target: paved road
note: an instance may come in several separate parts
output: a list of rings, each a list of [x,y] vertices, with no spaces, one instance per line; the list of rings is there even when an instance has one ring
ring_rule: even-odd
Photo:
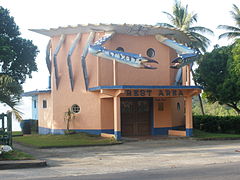
[[[231,163],[229,164],[217,164],[197,167],[173,168],[165,168],[150,170],[133,171],[129,172],[105,174],[77,176],[73,176],[55,177],[47,178],[50,180],[100,180],[98,179],[105,180],[240,180],[240,163]],[[46,178],[38,178],[35,180],[42,180]]]
[[[136,179],[153,179],[159,176],[165,177],[165,179],[174,179],[170,174],[179,173],[181,175],[175,174],[176,177],[186,175],[188,169],[192,169],[192,178],[195,173],[200,172],[199,177],[206,175],[213,171],[204,169],[205,167],[208,169],[223,164],[222,168],[229,167],[229,171],[233,170],[232,175],[224,179],[234,179],[239,171],[239,169],[233,169],[234,165],[234,163],[240,163],[240,153],[234,151],[240,148],[240,140],[230,141],[199,141],[184,139],[175,140],[173,139],[163,140],[152,140],[136,142],[130,142],[120,145],[96,147],[74,148],[46,149],[37,149],[25,148],[16,144],[16,147],[32,154],[41,159],[47,160],[49,167],[45,168],[9,170],[0,170],[1,180],[24,179],[50,179],[56,177],[64,179],[68,177],[72,179],[81,177],[85,175],[92,175],[88,178],[108,179],[106,178],[112,179],[114,173],[120,173],[118,178],[122,179],[130,173],[135,180],[137,175],[142,172],[141,176]],[[216,172],[224,172],[220,169],[216,169]],[[93,176],[100,173],[101,175]]]

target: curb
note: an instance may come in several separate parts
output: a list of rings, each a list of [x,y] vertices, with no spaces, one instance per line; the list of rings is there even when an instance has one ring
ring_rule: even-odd
[[[234,138],[236,137],[226,137],[224,138],[195,138],[195,140],[200,141],[209,141],[214,140],[218,141],[219,139],[219,141],[224,140],[240,140],[240,138],[238,137]]]
[[[110,146],[123,144],[123,142],[118,142],[116,143],[102,144],[95,144],[81,145],[64,146],[47,146],[37,147],[33,146],[34,148],[39,149],[45,149],[60,148],[67,148],[82,147],[88,147],[103,146]]]
[[[47,165],[46,161],[42,160],[17,160],[13,161],[0,161],[0,170],[13,169],[29,168],[33,168],[46,167]]]
[[[98,144],[94,144],[78,145],[62,146],[43,146],[39,147],[27,144],[20,142],[14,141],[14,143],[16,143],[26,147],[37,149],[45,149],[60,148],[67,148],[82,147],[87,147],[102,146],[108,146],[117,145],[124,144],[122,143],[124,142],[120,141],[113,143],[108,143]]]

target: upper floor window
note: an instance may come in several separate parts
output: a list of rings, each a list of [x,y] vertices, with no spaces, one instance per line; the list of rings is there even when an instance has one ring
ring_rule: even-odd
[[[47,100],[43,100],[43,105],[42,103],[43,107],[42,105],[43,108],[47,108]]]
[[[80,111],[80,109],[79,105],[75,104],[73,104],[71,108],[72,112],[77,113],[81,112]]]
[[[151,58],[155,56],[155,50],[153,48],[149,48],[146,53],[148,57],[150,57]]]
[[[34,108],[37,108],[37,100],[34,100]]]
[[[181,107],[179,101],[177,104],[177,110],[180,111]]]

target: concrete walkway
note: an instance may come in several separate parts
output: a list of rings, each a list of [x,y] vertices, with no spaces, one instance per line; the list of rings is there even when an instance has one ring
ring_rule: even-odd
[[[69,175],[83,175],[96,174],[115,173],[150,169],[167,168],[172,168],[191,167],[203,165],[211,165],[221,163],[225,163],[226,164],[234,162],[240,162],[240,153],[234,151],[240,149],[240,140],[216,141],[199,141],[188,139],[164,139],[160,140],[149,140],[134,142],[127,142],[121,145],[108,146],[92,147],[59,148],[49,149],[37,149],[29,148],[16,144],[15,147],[31,154],[42,160],[46,160],[49,166],[45,169],[23,170],[30,175],[25,177],[24,173],[20,173],[20,177],[27,179],[30,177],[34,180],[34,177],[61,177]],[[7,176],[11,171],[4,170],[0,173]]]

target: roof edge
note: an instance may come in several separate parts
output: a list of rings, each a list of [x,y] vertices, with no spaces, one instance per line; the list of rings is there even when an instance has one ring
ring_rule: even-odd
[[[48,90],[37,90],[25,92],[21,95],[24,97],[31,96],[34,96],[40,94],[47,93],[51,93],[51,89],[46,89]]]

